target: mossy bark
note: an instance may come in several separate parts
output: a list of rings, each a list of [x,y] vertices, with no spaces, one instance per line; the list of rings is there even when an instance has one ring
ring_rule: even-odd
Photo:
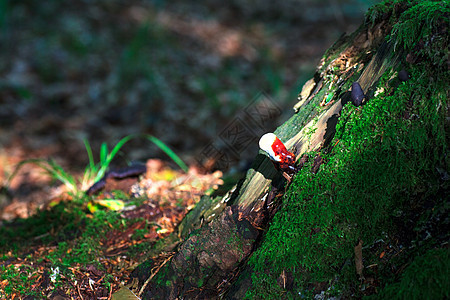
[[[246,264],[247,259],[257,247],[260,239],[283,200],[282,196],[288,183],[274,167],[266,156],[260,152],[256,157],[252,166],[242,180],[223,197],[203,197],[195,209],[189,213],[165,245],[156,251],[165,252],[164,256],[148,261],[137,268],[134,273],[135,281],[132,287],[135,293],[144,299],[207,298],[223,297],[240,299],[251,284],[250,276],[253,271]],[[396,5],[392,10],[373,18],[372,23],[366,21],[353,35],[341,37],[326,53],[313,79],[306,83],[299,97],[299,101],[294,109],[297,113],[276,130],[277,136],[284,141],[288,149],[296,154],[300,166],[307,158],[306,154],[315,151],[316,155],[312,169],[314,173],[323,161],[319,153],[327,153],[337,141],[333,141],[336,126],[343,105],[351,105],[350,87],[355,82],[359,83],[365,94],[363,104],[373,96],[379,79],[387,70],[398,69],[406,62],[404,53],[395,44],[395,40],[388,42],[386,37],[392,33],[392,27],[407,5]]]

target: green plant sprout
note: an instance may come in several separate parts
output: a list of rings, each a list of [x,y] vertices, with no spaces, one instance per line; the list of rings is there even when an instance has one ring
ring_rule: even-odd
[[[120,149],[129,141],[134,138],[140,137],[144,137],[152,142],[172,159],[185,173],[189,170],[187,166],[178,155],[159,139],[151,135],[128,135],[119,141],[109,153],[108,147],[105,142],[102,143],[100,149],[100,158],[98,163],[95,163],[92,148],[88,140],[83,140],[88,157],[89,162],[80,181],[73,176],[65,171],[58,163],[51,159],[27,159],[20,162],[19,163],[7,181],[6,186],[7,188],[14,177],[15,177],[22,166],[29,163],[34,164],[41,168],[53,178],[62,182],[69,194],[75,198],[79,199],[83,198],[84,192],[93,182],[96,182],[102,178],[105,174],[112,161],[116,156]]]

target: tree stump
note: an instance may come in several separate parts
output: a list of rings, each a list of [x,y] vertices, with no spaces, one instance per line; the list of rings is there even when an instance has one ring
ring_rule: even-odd
[[[133,274],[135,281],[128,286],[135,294],[144,299],[162,299],[191,298],[208,299],[222,297],[241,299],[250,283],[248,279],[251,271],[246,265],[246,260],[258,246],[258,242],[283,200],[283,194],[288,183],[274,167],[267,156],[261,152],[256,157],[245,177],[223,197],[204,197],[179,225],[178,231],[168,238],[165,244],[154,251],[155,257],[138,267]],[[294,108],[295,114],[274,132],[282,140],[290,151],[296,154],[297,161],[300,167],[311,151],[315,151],[316,155],[312,172],[323,162],[320,156],[321,151],[325,153],[334,145],[333,138],[342,107],[351,104],[355,97],[362,105],[376,93],[375,88],[381,76],[389,69],[395,69],[399,67],[405,55],[394,41],[386,41],[386,37],[392,33],[392,25],[406,7],[399,5],[394,8],[395,17],[389,14],[377,18],[373,24],[367,20],[357,31],[350,35],[341,37],[325,54],[313,78],[306,83]],[[238,282],[234,282],[238,274],[248,274]],[[359,84],[357,92],[354,83]]]

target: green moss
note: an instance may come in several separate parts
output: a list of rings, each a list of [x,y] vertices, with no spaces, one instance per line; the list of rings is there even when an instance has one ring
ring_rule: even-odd
[[[199,287],[199,288],[203,286],[204,282],[204,279],[202,278],[200,278],[197,283],[197,287]]]
[[[261,292],[271,297],[281,292],[276,280],[283,270],[290,270],[294,275],[298,292],[307,289],[309,283],[327,281],[333,278],[344,261],[352,256],[354,244],[361,238],[365,241],[373,241],[383,236],[383,231],[395,231],[395,224],[391,223],[398,210],[408,206],[418,192],[423,190],[436,191],[432,186],[436,180],[435,167],[442,157],[446,147],[445,142],[443,107],[445,107],[446,98],[444,92],[431,94],[429,88],[434,85],[425,78],[421,82],[414,80],[400,86],[394,95],[380,94],[377,99],[372,99],[361,111],[349,106],[344,108],[342,118],[347,121],[339,123],[336,136],[341,141],[327,158],[328,163],[321,166],[321,171],[316,175],[311,174],[308,165],[298,174],[286,195],[286,204],[276,216],[261,247],[250,260],[256,271],[254,279],[259,297]],[[402,116],[408,110],[417,115],[417,119],[406,119]],[[385,85],[389,76],[385,76],[380,85]],[[413,99],[413,108],[408,108],[410,98]],[[414,73],[414,78],[420,78],[420,73]],[[424,89],[411,88],[416,85]],[[442,84],[438,90],[443,91]]]
[[[38,294],[29,288],[29,277],[34,271],[33,266],[25,265],[18,267],[11,265],[7,266],[3,265],[0,265],[0,278],[2,281],[6,279],[10,284],[6,285],[2,292],[0,289],[0,297],[3,299],[7,299],[7,295],[14,293],[26,294],[30,296],[38,296]]]
[[[31,254],[27,255],[27,259],[31,264],[35,263],[41,265],[50,272],[50,267],[54,268],[58,267],[61,275],[69,279],[72,273],[68,268],[79,265],[93,265],[100,270],[105,270],[99,259],[105,255],[99,243],[99,236],[105,236],[112,229],[124,229],[127,225],[117,212],[111,211],[98,211],[92,216],[87,215],[80,201],[73,200],[69,202],[60,203],[47,210],[39,211],[31,217],[14,221],[11,224],[7,223],[0,228],[0,252],[5,254],[1,256],[0,263],[16,257],[23,257],[41,246],[50,248],[55,246],[53,251],[43,252],[37,257]],[[35,282],[28,280],[39,268],[28,268],[29,263],[16,267],[8,265],[0,269],[0,281],[8,280],[9,284],[5,292],[8,296],[12,292],[17,292],[23,295],[33,293],[32,286]],[[58,276],[54,283],[55,287],[60,284]],[[107,277],[103,282],[106,286],[110,284]]]
[[[410,72],[411,80],[401,83],[394,79],[395,70],[388,70],[378,83],[379,93],[359,110],[349,104],[343,108],[335,137],[340,142],[330,152],[321,154],[327,162],[320,167],[320,171],[315,175],[310,172],[312,160],[297,175],[286,194],[283,206],[276,215],[261,246],[249,260],[255,271],[252,278],[254,288],[246,294],[250,298],[267,298],[310,296],[314,293],[314,284],[320,282],[333,286],[333,292],[342,295],[358,295],[359,291],[351,288],[359,285],[352,260],[355,245],[360,238],[368,245],[387,235],[401,232],[396,217],[418,205],[418,201],[436,194],[439,189],[439,175],[435,167],[440,166],[448,170],[449,162],[444,156],[448,148],[445,126],[449,73],[442,71],[438,77],[430,66],[438,62],[437,68],[446,69],[445,55],[438,51],[423,58],[423,62],[414,65]],[[283,288],[277,281],[284,270],[293,273],[293,284],[291,288]],[[423,9],[429,8],[435,13],[436,3],[430,1],[429,6],[419,5]],[[404,35],[400,40],[403,45],[409,39]],[[412,281],[408,279],[398,284],[404,286]],[[418,39],[422,38],[415,29],[413,35]],[[431,31],[421,30],[422,34],[426,34]],[[423,17],[431,14],[423,11]],[[401,29],[403,35],[408,31]],[[419,9],[413,5],[411,9]]]
[[[433,249],[429,251],[422,256],[417,256],[412,263],[408,265],[401,277],[400,281],[391,284],[387,286],[375,297],[369,297],[375,299],[448,299],[450,295],[448,287],[450,286],[450,253],[449,249],[443,248],[438,249]]]
[[[372,24],[379,22],[383,19],[388,21],[393,27],[389,40],[394,42],[397,50],[400,47],[408,51],[414,50],[414,54],[425,57],[433,64],[443,66],[448,59],[448,47],[449,36],[445,33],[449,26],[450,5],[448,1],[434,0],[423,1],[413,0],[384,0],[370,9],[366,15],[366,22]]]
[[[318,98],[313,98],[310,102],[303,106],[301,110],[286,122],[279,128],[273,132],[282,140],[287,140],[293,136],[305,125],[315,116],[316,116],[319,108],[319,103]]]
[[[408,0],[409,1],[401,0],[384,0],[379,3],[371,7],[367,12],[365,18],[365,22],[373,25],[378,22],[387,17],[390,17],[395,14],[395,8],[400,2],[405,6],[410,7],[414,1]]]
[[[390,40],[394,41],[397,47],[402,47],[408,51],[415,50],[415,55],[419,55],[425,58],[434,65],[443,65],[448,59],[448,47],[449,37],[446,33],[449,27],[450,5],[449,1],[417,1],[417,3],[402,14],[393,28]]]

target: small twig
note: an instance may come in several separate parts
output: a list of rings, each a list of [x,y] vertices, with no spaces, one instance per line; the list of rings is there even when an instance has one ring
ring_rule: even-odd
[[[78,273],[84,277],[86,276],[84,273],[75,268],[71,267],[68,268],[73,271]]]
[[[79,285],[77,285],[77,291],[81,299],[82,300],[83,300],[83,298],[80,291]]]
[[[337,146],[337,144],[341,141],[338,139],[335,144],[334,144],[332,148],[335,148],[333,147]]]
[[[155,272],[151,274],[151,275],[145,282],[141,288],[141,289],[138,294],[139,297],[141,297],[146,287],[150,281],[159,271],[173,256],[174,255],[172,255],[168,257],[161,265],[156,268]]]
[[[101,281],[105,278],[106,274],[102,276],[99,280],[95,282],[97,285],[100,284]]]
[[[37,236],[33,238],[33,240],[37,240],[47,236],[51,234],[48,232]]]

